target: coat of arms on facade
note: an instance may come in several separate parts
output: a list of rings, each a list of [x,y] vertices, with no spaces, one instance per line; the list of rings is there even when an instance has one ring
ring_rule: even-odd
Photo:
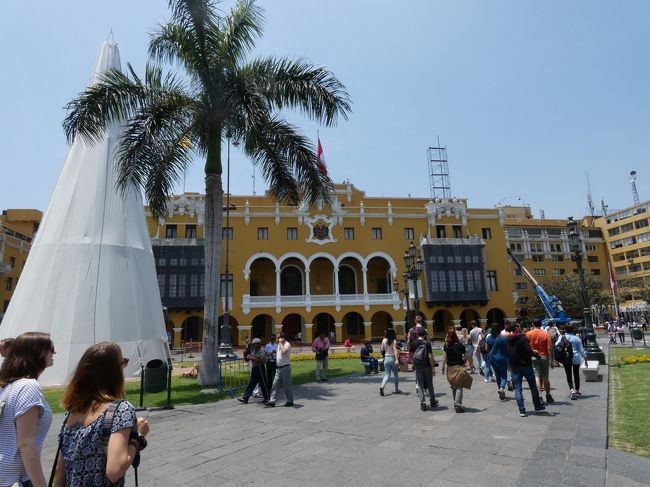
[[[332,242],[336,242],[332,235],[332,228],[336,223],[336,218],[330,218],[323,215],[317,215],[317,216],[305,218],[305,222],[310,228],[310,235],[306,242],[316,243],[320,245]]]

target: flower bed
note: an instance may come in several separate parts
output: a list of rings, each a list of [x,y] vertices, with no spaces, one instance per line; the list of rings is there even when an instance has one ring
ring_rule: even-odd
[[[625,364],[648,363],[650,363],[650,355],[646,354],[642,355],[631,355],[623,357],[621,359]]]
[[[344,352],[342,353],[330,353],[328,357],[330,360],[339,359],[360,359],[360,353]],[[308,354],[296,354],[291,356],[291,361],[303,361],[314,360],[314,354],[310,353]],[[381,353],[376,352],[371,355],[379,359],[382,358]]]

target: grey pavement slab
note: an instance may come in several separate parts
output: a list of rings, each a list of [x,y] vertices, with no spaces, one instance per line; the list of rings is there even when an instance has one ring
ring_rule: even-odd
[[[378,390],[382,375],[355,375],[295,387],[295,407],[264,408],[260,402],[251,401],[247,406],[230,399],[218,403],[193,406],[178,406],[173,411],[151,410],[142,413],[150,422],[149,447],[143,453],[139,476],[140,486],[216,486],[279,485],[283,486],[374,485],[497,486],[577,485],[600,486],[625,486],[650,485],[650,461],[607,449],[607,369],[601,366],[603,381],[582,383],[582,398],[570,402],[563,369],[552,370],[551,380],[556,403],[548,405],[546,413],[530,412],[527,418],[520,419],[513,392],[504,403],[498,400],[495,383],[484,383],[481,376],[475,375],[473,388],[465,393],[466,414],[455,414],[448,384],[439,373],[433,380],[439,408],[420,411],[412,373],[400,373],[400,395],[390,394],[392,383],[386,387],[387,397],[380,397]],[[43,452],[43,465],[51,465],[56,450],[56,435],[63,416],[56,415]],[[524,396],[528,407],[532,410],[530,393],[525,387]],[[127,476],[126,486],[133,485],[132,469]],[[415,460],[423,467],[414,469]]]

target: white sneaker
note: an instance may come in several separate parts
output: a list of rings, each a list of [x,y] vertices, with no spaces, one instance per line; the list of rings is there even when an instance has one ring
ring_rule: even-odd
[[[575,400],[577,399],[576,392],[574,389],[571,389],[569,397],[571,400]]]

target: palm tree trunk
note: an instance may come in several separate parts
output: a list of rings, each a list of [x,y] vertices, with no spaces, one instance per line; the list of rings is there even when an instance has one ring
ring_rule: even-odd
[[[205,257],[205,294],[202,361],[198,381],[200,385],[214,385],[218,383],[218,317],[219,313],[218,308],[221,278],[220,269],[222,242],[221,236],[222,232],[223,191],[221,174],[207,173],[206,178],[205,215],[204,231]]]

